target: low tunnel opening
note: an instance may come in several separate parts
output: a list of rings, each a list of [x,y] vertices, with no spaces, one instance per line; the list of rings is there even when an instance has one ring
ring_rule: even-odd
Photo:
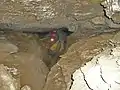
[[[0,63],[4,64],[5,65],[10,67],[14,67],[18,69],[20,71],[20,75],[16,76],[19,77],[20,77],[21,86],[28,85],[34,90],[39,90],[39,88],[43,87],[45,83],[44,80],[44,78],[42,82],[40,82],[41,78],[38,79],[38,77],[46,78],[47,80],[47,75],[53,66],[54,65],[59,61],[60,57],[60,55],[64,54],[67,50],[68,46],[68,37],[74,33],[72,32],[70,32],[67,27],[62,27],[62,28],[51,30],[47,32],[22,32],[16,32],[11,30],[9,31],[4,30],[0,30],[0,42],[4,41],[3,42],[3,43],[8,41],[9,42],[17,47],[18,47],[18,51],[14,53],[12,53],[8,56],[7,57],[6,56],[7,60],[2,60],[2,56],[1,55]],[[60,46],[61,42],[63,45],[63,50],[60,51],[61,45]],[[44,63],[43,65],[40,64],[40,60],[41,58]],[[55,34],[54,41],[49,40],[52,38],[53,38],[54,34]],[[43,68],[42,68],[41,72],[38,72],[40,67],[45,67]],[[46,74],[42,76],[39,74],[47,72],[47,74]],[[52,50],[51,48],[52,46]],[[48,72],[47,71],[48,68]],[[38,50],[39,49],[41,50]]]
[[[67,50],[69,48],[67,47],[71,45],[69,44],[68,43],[68,36],[69,38],[72,33],[73,35],[73,32],[69,31],[69,29],[65,27],[61,27],[63,28],[58,28],[51,30],[47,32],[31,32],[33,33],[29,32],[22,32],[25,33],[35,35],[37,35],[39,39],[39,42],[42,47],[43,51],[43,60],[45,64],[46,64],[49,69],[59,61],[60,57],[60,55],[64,54]],[[52,42],[51,39],[54,39]],[[61,49],[62,47],[62,51]]]
[[[13,34],[15,36],[16,34],[17,33],[19,34],[20,33],[25,34],[25,36],[29,36],[28,37],[32,35],[33,38],[34,36],[37,42],[42,48],[43,61],[47,66],[49,69],[59,61],[60,57],[60,55],[64,54],[67,50],[68,48],[73,42],[72,43],[73,39],[70,44],[69,42],[68,44],[68,37],[70,37],[70,35],[71,35],[75,32],[68,31],[70,30],[66,27],[62,27],[60,28],[56,28],[48,30],[48,27],[47,30],[41,32],[37,32],[35,31],[34,33],[34,29],[31,33],[31,31],[24,31],[18,32],[17,31],[15,32],[14,30],[10,30],[6,31],[2,29],[1,31],[1,35],[2,34],[6,35],[8,40],[12,41],[12,40],[15,41],[11,38],[10,40],[9,36],[8,38],[9,34],[12,35],[12,33],[15,33],[15,34]],[[51,39],[54,39],[54,41],[51,41]],[[60,50],[62,46],[62,50],[60,52]],[[16,41],[19,42],[19,40]],[[24,37],[24,35],[22,36]]]

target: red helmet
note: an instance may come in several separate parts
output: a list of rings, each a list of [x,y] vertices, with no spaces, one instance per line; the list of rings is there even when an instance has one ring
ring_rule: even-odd
[[[56,37],[56,31],[51,31],[50,34],[50,41],[53,41],[51,42],[55,41]]]

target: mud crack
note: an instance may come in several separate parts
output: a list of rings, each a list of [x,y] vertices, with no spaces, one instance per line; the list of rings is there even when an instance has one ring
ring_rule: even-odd
[[[95,90],[93,89],[89,86],[89,85],[87,81],[84,73],[81,69],[80,67],[80,70],[83,76],[85,82],[87,86],[90,90]]]
[[[71,84],[69,88],[69,90],[71,90],[74,80],[73,77],[73,73],[71,76]]]
[[[111,84],[110,84],[104,79],[103,74],[102,68],[100,66],[100,76],[103,82],[107,84],[109,86],[108,90],[109,90],[110,87],[111,89]]]

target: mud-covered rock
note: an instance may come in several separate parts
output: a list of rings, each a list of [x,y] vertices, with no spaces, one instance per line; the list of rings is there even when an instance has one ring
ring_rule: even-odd
[[[120,32],[118,32],[111,40],[111,42],[118,44],[120,44]]]
[[[0,41],[0,56],[1,54],[0,63],[2,59],[3,60],[11,54],[17,53],[18,51],[18,47],[12,43],[5,39],[4,35],[3,37]]]
[[[45,30],[46,29],[42,29],[47,27],[49,28],[66,26],[67,27],[72,31],[74,31],[79,28],[77,28],[78,23],[76,22],[79,21],[89,19],[98,15],[102,15],[102,7],[98,4],[100,3],[92,3],[91,1],[87,0],[75,0],[71,1],[65,0],[64,1],[58,0],[21,0],[1,0],[0,7],[0,28],[3,29],[12,29],[17,31],[20,30],[24,30],[28,31],[28,30],[32,31],[32,30],[36,31],[40,31],[40,32]],[[71,28],[71,24],[73,24],[72,26]]]
[[[27,85],[26,85],[22,87],[21,90],[31,90],[31,87]]]
[[[107,17],[112,18],[112,17],[115,13],[120,11],[120,1],[118,0],[106,0],[104,1],[100,4],[104,6],[104,9]]]
[[[117,24],[115,25],[120,24],[120,12],[119,14],[120,10],[120,1],[118,0],[106,0],[102,2],[101,5],[103,5],[104,10],[106,15],[108,18],[113,20],[113,23]]]
[[[25,85],[29,85],[31,88],[31,90],[42,90],[43,87],[45,83],[48,72],[49,71],[47,66],[46,65],[43,61],[42,47],[38,44],[37,39],[34,35],[34,38],[33,35],[29,35],[21,33],[15,33],[11,32],[13,33],[8,33],[5,35],[7,40],[4,40],[0,41],[0,56],[1,54],[0,63],[1,63],[6,65],[10,67],[6,70],[12,74],[12,75],[16,77],[20,77],[20,84],[22,88]],[[25,86],[24,88],[26,88]],[[19,51],[16,51],[17,50]],[[17,72],[18,71],[20,72]]]
[[[13,53],[17,53],[18,49],[18,47],[17,46],[13,44],[8,41],[4,40],[5,41],[0,41],[0,52],[3,52],[12,54]]]
[[[114,21],[114,23],[120,24],[120,13],[116,13],[112,16],[112,20]]]
[[[96,17],[92,19],[92,21],[94,24],[103,25],[105,24],[105,18],[101,17]]]
[[[24,86],[20,89],[21,85],[20,81],[20,77],[15,78],[13,74],[12,76],[12,73],[10,71],[11,68],[7,67],[9,66],[5,66],[2,64],[0,64],[0,87],[1,85],[0,90],[32,90],[31,89],[31,87],[27,85]]]
[[[66,86],[65,79],[62,72],[62,68],[57,65],[55,65],[51,70],[51,71],[48,75],[45,86],[43,90],[66,90]],[[55,68],[54,69],[54,67],[55,67]]]
[[[81,23],[81,28],[84,29],[90,29],[88,30],[92,29],[95,29],[94,25],[95,27],[95,25],[88,21]]]
[[[6,66],[5,66],[2,64],[0,64],[0,87],[1,85],[0,90],[20,90],[20,81],[19,81],[14,78],[13,77],[7,70]]]

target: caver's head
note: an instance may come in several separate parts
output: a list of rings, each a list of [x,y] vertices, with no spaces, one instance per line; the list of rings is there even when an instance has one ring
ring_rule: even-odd
[[[64,27],[63,27],[61,28],[60,28],[56,30],[51,31],[50,34],[50,41],[52,42],[56,42],[57,40],[62,41],[66,41],[67,36],[71,34],[73,32],[68,31],[68,28]]]

